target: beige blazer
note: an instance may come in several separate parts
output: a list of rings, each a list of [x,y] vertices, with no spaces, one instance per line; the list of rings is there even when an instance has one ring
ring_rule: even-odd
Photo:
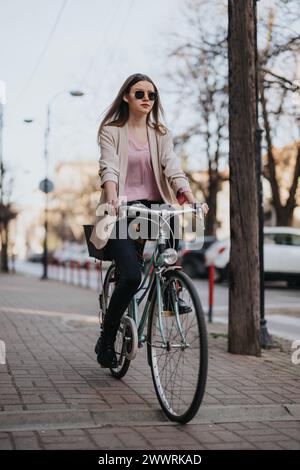
[[[187,177],[181,168],[180,162],[178,157],[174,151],[173,138],[169,129],[165,135],[161,135],[152,127],[148,124],[147,129],[152,165],[156,181],[158,187],[162,198],[165,203],[172,204],[177,203],[176,195],[179,188],[184,187],[190,187]],[[105,181],[113,181],[117,183],[117,189],[118,197],[124,197],[124,189],[127,172],[128,158],[128,123],[121,127],[105,125],[100,135],[100,146],[99,173],[102,189]],[[96,216],[94,227],[90,239],[90,240],[99,250],[105,246],[107,240],[102,240],[97,236],[96,229],[96,225],[104,216]],[[102,190],[98,206],[105,202],[105,194]]]

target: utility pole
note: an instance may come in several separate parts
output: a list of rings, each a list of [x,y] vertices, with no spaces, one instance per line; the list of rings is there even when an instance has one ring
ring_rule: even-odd
[[[45,194],[45,205],[44,228],[44,237],[43,260],[43,274],[41,279],[48,280],[48,203],[49,201],[48,194],[52,189],[51,185],[49,188],[48,182],[51,183],[48,179],[49,162],[48,157],[49,152],[48,151],[49,138],[50,126],[50,102],[47,109],[47,122],[45,132],[44,156],[45,162],[45,180],[41,184],[41,188]]]

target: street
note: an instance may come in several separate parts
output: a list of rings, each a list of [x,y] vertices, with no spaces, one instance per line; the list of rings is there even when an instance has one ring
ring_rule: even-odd
[[[265,290],[265,313],[267,321],[267,325],[269,333],[291,341],[300,339],[300,289],[296,289],[288,288],[284,282],[267,282]],[[213,321],[227,324],[228,319],[228,285],[224,284],[215,284],[214,293]],[[39,263],[17,262],[16,267],[17,271],[29,274],[39,278],[42,274],[42,267]],[[194,279],[193,281],[196,286],[200,296],[204,310],[208,312],[208,279]],[[89,275],[89,285],[91,289],[98,290],[98,286],[97,273],[92,269]],[[53,268],[49,270],[49,277],[57,279],[57,270]],[[86,270],[81,270],[81,281],[85,283]],[[79,283],[78,272],[74,276],[74,284]],[[66,280],[71,278],[70,273],[66,273]],[[105,269],[103,269],[103,279],[105,275]],[[62,274],[60,273],[59,278],[62,279]]]
[[[161,411],[153,386],[145,348],[141,348],[122,381],[114,379],[106,369],[100,369],[93,348],[99,332],[97,314],[97,295],[92,290],[51,280],[42,281],[33,276],[11,273],[0,277],[0,339],[6,343],[6,363],[0,364],[0,449],[76,449],[113,450],[137,449],[168,450],[283,449],[300,449],[299,433],[300,425],[299,365],[294,364],[291,359],[290,341],[281,340],[277,347],[263,351],[260,357],[227,353],[226,326],[217,322],[208,325],[209,357],[208,378],[204,400],[196,417],[188,424],[184,426],[168,421]]]

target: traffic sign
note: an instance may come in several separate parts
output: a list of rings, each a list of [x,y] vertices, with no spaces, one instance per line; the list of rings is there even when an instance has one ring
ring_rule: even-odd
[[[49,192],[53,191],[54,187],[53,183],[47,178],[43,180],[42,180],[39,185],[39,188],[42,192],[46,193],[50,193]]]

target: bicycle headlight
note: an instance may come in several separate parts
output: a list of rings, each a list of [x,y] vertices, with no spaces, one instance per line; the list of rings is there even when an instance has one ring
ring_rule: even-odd
[[[170,265],[176,263],[178,256],[178,255],[175,249],[169,248],[163,252],[162,256],[165,264]]]

